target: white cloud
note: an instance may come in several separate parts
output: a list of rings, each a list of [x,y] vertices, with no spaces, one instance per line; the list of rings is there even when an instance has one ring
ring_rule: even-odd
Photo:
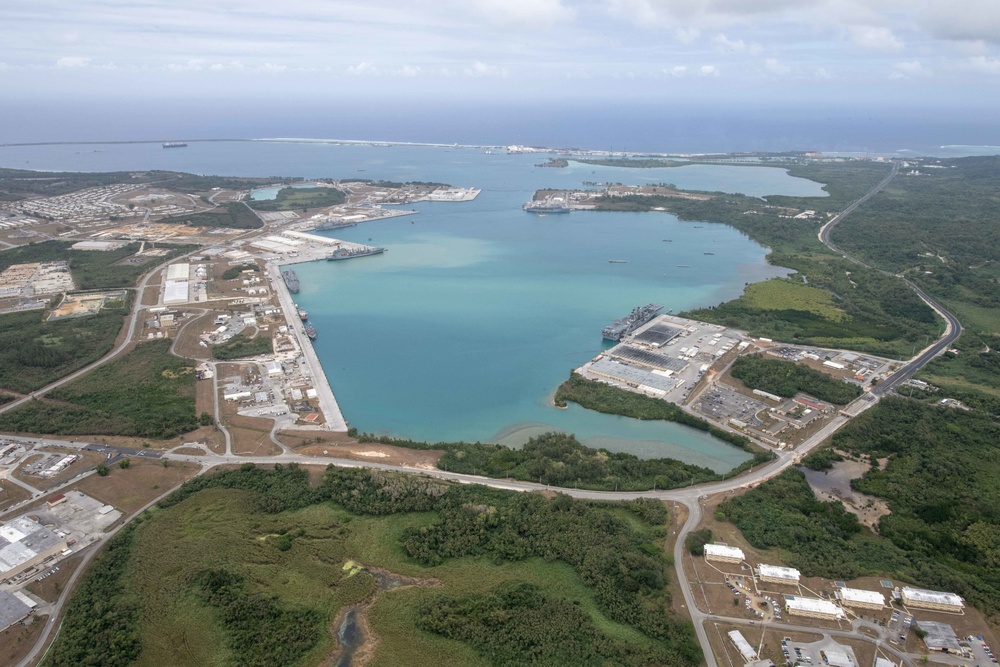
[[[686,45],[697,41],[701,34],[699,29],[691,27],[680,27],[675,30],[674,33],[677,40],[681,43]]]
[[[663,71],[675,77],[680,77],[686,75],[688,71],[687,67],[683,65],[677,65]]]
[[[371,61],[362,61],[356,65],[347,67],[347,73],[354,75],[377,75],[381,72]]]
[[[816,79],[823,80],[828,80],[833,78],[832,74],[824,67],[818,67],[813,70],[813,74]]]
[[[702,65],[698,71],[700,75],[705,76],[719,76],[719,69],[714,65]]]
[[[77,56],[66,56],[58,59],[54,65],[58,68],[79,68],[86,67],[90,62],[90,58]]]
[[[782,64],[775,58],[768,58],[765,62],[765,68],[769,73],[780,76],[784,76],[790,73],[791,69],[789,66]]]
[[[983,41],[995,44],[1000,43],[1000,4],[994,0],[963,0],[959,5],[945,2],[924,1],[918,12],[918,17],[923,28],[932,36],[943,39],[966,41]]]
[[[287,66],[273,63],[267,62],[255,68],[255,71],[265,73],[279,73],[283,72],[287,70]]]
[[[503,26],[517,25],[523,27],[546,27],[558,22],[569,21],[575,17],[576,12],[573,8],[566,6],[559,0],[473,0],[471,5],[476,12],[489,22]]]
[[[889,28],[874,26],[864,25],[862,26],[852,26],[850,30],[853,42],[860,47],[877,51],[898,51],[904,49],[904,43]]]
[[[468,67],[463,70],[465,75],[471,77],[495,77],[504,78],[508,76],[508,72],[506,68],[490,65],[480,61],[475,61]]]
[[[889,75],[890,79],[911,79],[930,76],[932,74],[930,70],[925,67],[918,61],[914,61],[900,62],[893,65],[892,71]]]
[[[711,42],[716,48],[725,53],[745,53],[755,54],[759,53],[762,49],[761,45],[756,43],[747,43],[742,39],[731,40],[724,34],[720,33],[712,38]]]
[[[173,72],[200,71],[204,69],[206,64],[204,60],[200,59],[190,59],[183,63],[169,63],[166,67],[167,70]]]
[[[413,66],[408,64],[401,67],[400,74],[405,77],[414,77],[419,76],[422,72],[422,68],[418,66]]]
[[[969,68],[976,72],[989,75],[1000,75],[1000,59],[993,59],[982,56],[977,56],[969,59],[968,64]]]

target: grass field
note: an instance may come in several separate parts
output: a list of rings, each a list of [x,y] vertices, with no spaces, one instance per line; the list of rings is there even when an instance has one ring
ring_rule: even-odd
[[[780,311],[789,309],[809,312],[831,321],[841,321],[845,318],[843,311],[837,308],[831,293],[793,280],[778,278],[751,284],[745,290],[743,300],[754,309]]]
[[[415,513],[382,517],[357,517],[326,503],[279,515],[262,515],[252,510],[246,492],[211,489],[199,493],[171,509],[160,511],[140,531],[129,573],[129,587],[143,603],[142,624],[143,655],[136,664],[150,667],[168,664],[225,664],[230,657],[212,614],[190,593],[188,581],[205,567],[228,567],[244,572],[257,592],[276,595],[283,605],[319,609],[328,627],[343,606],[359,602],[374,590],[374,581],[364,572],[348,579],[340,566],[348,560],[437,584],[382,592],[370,611],[370,626],[378,641],[372,665],[487,665],[466,646],[416,629],[419,605],[442,594],[468,595],[508,582],[529,582],[579,605],[602,631],[626,641],[640,643],[650,641],[635,629],[609,620],[597,609],[592,595],[569,565],[536,559],[497,566],[482,558],[455,558],[437,567],[423,567],[405,556],[399,546],[402,533],[408,528],[431,524],[434,513]],[[316,665],[336,648],[331,633],[325,632],[317,645],[297,665]],[[283,531],[297,535],[288,551],[276,549],[275,540]]]
[[[259,211],[283,211],[339,205],[345,201],[345,196],[343,192],[335,188],[329,187],[313,187],[311,188],[284,188],[280,190],[275,198],[270,200],[248,200],[246,204]]]

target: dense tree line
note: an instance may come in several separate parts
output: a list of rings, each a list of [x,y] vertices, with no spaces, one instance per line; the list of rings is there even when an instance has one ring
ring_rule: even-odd
[[[307,187],[297,188],[287,187],[279,190],[275,198],[271,199],[248,200],[247,204],[254,209],[260,211],[282,211],[286,210],[333,206],[346,202],[346,193],[334,187]]]
[[[499,667],[515,667],[521,665],[572,665],[602,667],[676,664],[668,651],[656,645],[641,647],[613,638],[597,629],[588,615],[571,602],[550,596],[534,585],[523,583],[504,586],[481,594],[459,597],[445,596],[423,606],[417,623],[420,629],[472,645],[478,653]]]
[[[259,272],[260,268],[257,264],[253,263],[243,264],[226,269],[220,277],[224,280],[232,280],[241,276],[244,271],[252,271]]]
[[[21,432],[72,435],[116,435],[153,438],[169,438],[198,428],[195,410],[193,369],[188,362],[169,354],[171,340],[141,342],[129,353],[51,392],[45,398],[54,400],[34,400],[0,416],[0,430]]]
[[[760,355],[749,355],[738,358],[731,367],[732,376],[741,380],[746,387],[761,390],[784,397],[791,398],[801,391],[820,400],[839,405],[845,405],[861,395],[862,391],[859,386],[841,381],[806,365]]]
[[[31,196],[53,197],[70,193],[82,189],[126,182],[142,182],[142,177],[136,178],[134,172],[83,173],[77,172],[64,172],[54,173],[19,169],[0,168],[0,200],[15,201]]]
[[[221,360],[227,360],[272,353],[272,341],[269,337],[259,335],[252,338],[242,334],[237,334],[227,342],[212,346],[212,357]]]
[[[131,598],[124,590],[123,581],[133,549],[138,522],[133,522],[122,529],[93,561],[67,604],[60,632],[47,655],[46,664],[52,667],[125,667],[138,658],[141,652],[141,643],[139,625],[140,610],[139,601]]]
[[[692,556],[700,557],[704,555],[704,545],[712,542],[713,534],[711,529],[706,528],[704,529],[696,530],[689,533],[685,538],[685,547]]]
[[[303,608],[284,608],[276,597],[251,592],[245,576],[223,569],[210,569],[198,574],[192,583],[193,588],[204,603],[218,611],[227,642],[241,667],[268,667],[293,664],[315,646],[320,638],[320,614],[313,609]]]

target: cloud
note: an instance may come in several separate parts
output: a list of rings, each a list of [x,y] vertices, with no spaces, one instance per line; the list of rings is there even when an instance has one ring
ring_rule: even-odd
[[[505,78],[509,75],[506,68],[490,65],[479,61],[475,61],[468,67],[463,70],[465,75],[471,77],[494,77]]]
[[[287,71],[287,66],[273,63],[267,62],[255,68],[255,71],[265,73],[279,73]]]
[[[904,44],[892,31],[887,28],[875,26],[861,25],[863,26],[852,26],[850,30],[853,42],[860,47],[871,50],[880,51],[898,51],[904,49]]]
[[[561,0],[474,0],[471,4],[476,13],[483,17],[489,22],[503,26],[546,27],[559,22],[571,21],[576,15],[575,9],[563,5]]]
[[[701,34],[699,29],[691,27],[679,27],[674,32],[675,36],[678,41],[683,44],[690,44],[698,40]]]
[[[687,67],[683,65],[678,65],[672,67],[668,69],[664,69],[664,72],[669,74],[675,77],[680,77],[686,75],[688,71]]]
[[[942,39],[961,41],[983,41],[1000,45],[1000,4],[994,0],[962,0],[960,5],[942,2],[925,1],[922,8],[918,13],[920,24],[931,36]]]
[[[60,68],[82,68],[87,66],[90,62],[90,58],[77,56],[65,56],[56,60],[55,67]]]
[[[698,73],[702,76],[719,76],[719,69],[714,65],[703,65],[699,68]]]
[[[376,75],[380,74],[380,70],[370,61],[362,61],[356,65],[347,67],[347,73],[354,75]]]
[[[933,73],[918,61],[914,61],[900,62],[893,65],[893,69],[889,76],[890,79],[899,80],[906,80],[929,76]]]
[[[976,72],[989,75],[1000,75],[1000,59],[991,59],[984,56],[977,56],[969,59],[968,64],[969,68]]]
[[[206,64],[204,60],[200,59],[190,59],[183,63],[170,63],[166,65],[166,70],[173,72],[177,72],[200,71],[205,69]]]
[[[713,46],[725,53],[748,53],[755,54],[759,53],[762,49],[761,45],[756,43],[747,43],[741,39],[732,40],[727,38],[725,34],[720,33],[711,39]]]
[[[791,71],[791,68],[782,64],[775,58],[769,58],[765,60],[765,68],[769,73],[780,76],[788,75]]]

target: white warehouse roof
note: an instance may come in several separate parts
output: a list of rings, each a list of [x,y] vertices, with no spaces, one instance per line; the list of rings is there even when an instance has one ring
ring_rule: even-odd
[[[963,600],[959,595],[952,593],[905,587],[901,590],[904,598],[909,600],[931,604],[937,604],[963,607]]]
[[[728,631],[728,635],[742,656],[744,660],[748,662],[757,659],[757,653],[745,638],[740,631],[736,630]]]
[[[839,594],[842,599],[846,601],[871,604],[885,605],[885,599],[881,592],[849,588],[846,587],[839,590]]]
[[[164,285],[164,291],[163,304],[187,303],[189,299],[188,285],[188,281],[167,280]]]
[[[726,558],[736,558],[742,560],[745,558],[743,551],[739,548],[716,544],[704,544],[704,554],[711,556],[716,556]]]
[[[839,618],[845,617],[842,609],[831,601],[814,598],[807,598],[795,596],[785,596],[786,607],[791,611],[798,611],[810,613],[816,613]]]
[[[178,263],[168,266],[166,279],[169,281],[172,280],[187,280],[189,276],[189,271],[190,265],[187,263]]]
[[[776,566],[765,564],[761,564],[757,567],[760,577],[767,577],[778,578],[798,582],[800,578],[800,573],[797,569],[780,566]]]

